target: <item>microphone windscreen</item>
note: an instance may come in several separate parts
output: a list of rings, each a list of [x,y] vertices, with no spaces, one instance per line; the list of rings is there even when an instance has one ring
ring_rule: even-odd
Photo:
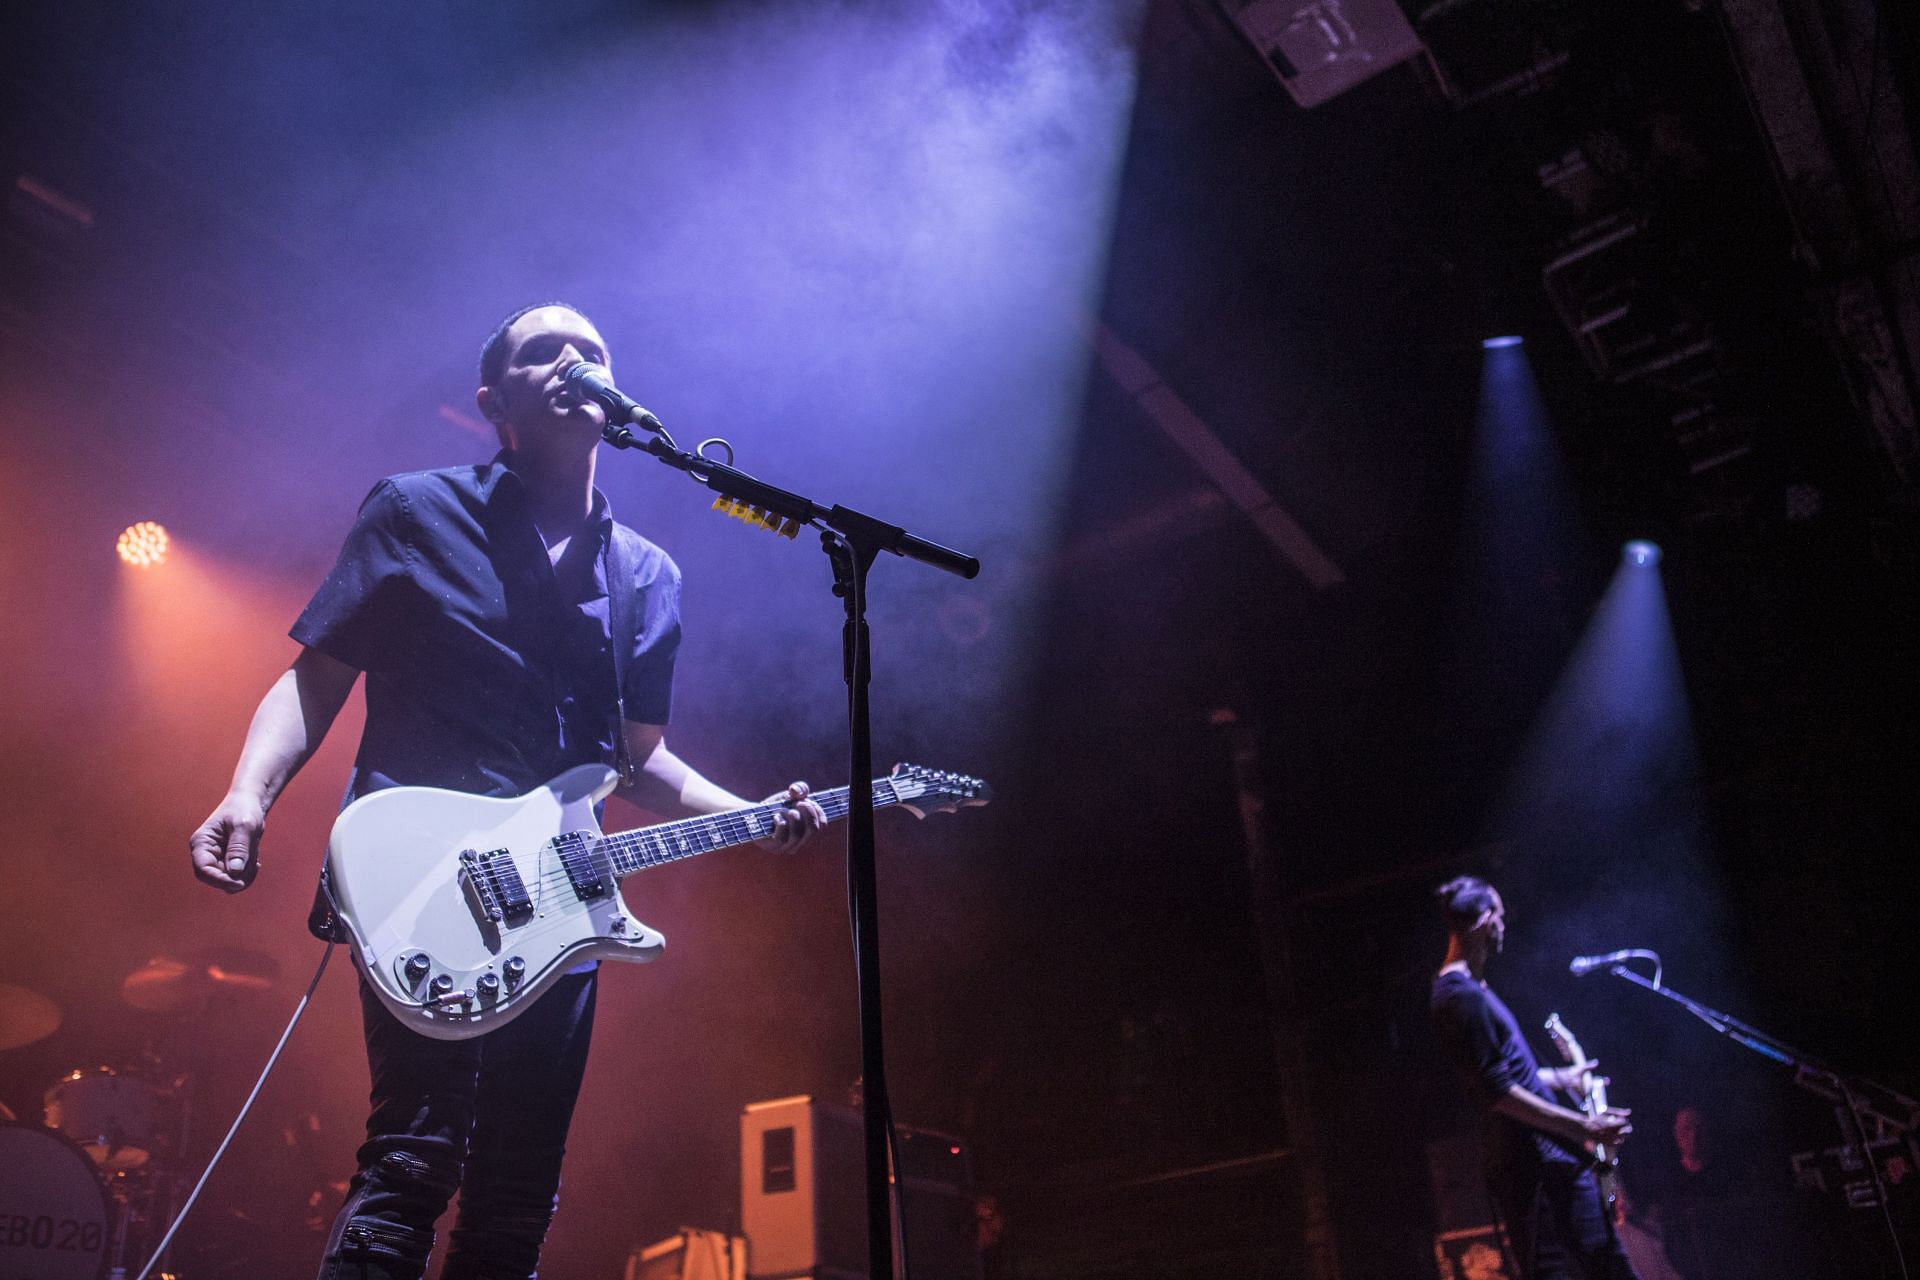
[[[563,381],[591,392],[602,393],[612,390],[610,372],[605,367],[582,361],[570,367],[563,377]]]

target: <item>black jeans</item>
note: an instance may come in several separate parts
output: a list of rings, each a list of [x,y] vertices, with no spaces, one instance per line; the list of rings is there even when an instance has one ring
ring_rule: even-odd
[[[1488,1183],[1493,1202],[1514,1252],[1522,1280],[1639,1280],[1607,1216],[1592,1170],[1569,1163],[1544,1161],[1512,1170],[1489,1170]]]
[[[597,972],[566,975],[527,1011],[497,1030],[469,1040],[443,1041],[423,1036],[398,1023],[362,980],[361,996],[372,1085],[367,1140],[358,1151],[359,1167],[327,1242],[319,1280],[415,1280],[422,1275],[433,1247],[435,1222],[457,1189],[461,1197],[443,1274],[444,1280],[523,1280],[536,1274],[539,1251],[555,1207],[566,1137],[584,1071],[593,1020]]]

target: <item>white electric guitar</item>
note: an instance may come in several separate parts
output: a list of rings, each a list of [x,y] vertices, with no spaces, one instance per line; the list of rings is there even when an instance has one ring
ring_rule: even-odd
[[[1572,1032],[1556,1012],[1550,1014],[1545,1024],[1547,1034],[1580,1081],[1580,1087],[1573,1091],[1580,1100],[1582,1111],[1590,1117],[1602,1115],[1608,1108],[1607,1079],[1593,1072],[1591,1060]],[[1607,1144],[1588,1143],[1594,1163],[1596,1181],[1604,1204],[1610,1207],[1616,1202],[1613,1182],[1618,1170],[1618,1155]]]
[[[627,912],[618,882],[637,870],[770,836],[782,804],[770,803],[603,836],[593,806],[615,788],[618,775],[603,765],[583,765],[524,795],[503,800],[429,787],[397,787],[363,795],[339,814],[328,844],[328,878],[335,911],[346,928],[356,962],[385,1006],[408,1027],[434,1038],[464,1040],[509,1022],[567,970],[589,959],[652,961],[665,946],[665,938]],[[990,789],[980,779],[902,764],[872,784],[875,808],[902,805],[919,816],[988,802]],[[849,787],[813,794],[831,822],[850,812]]]

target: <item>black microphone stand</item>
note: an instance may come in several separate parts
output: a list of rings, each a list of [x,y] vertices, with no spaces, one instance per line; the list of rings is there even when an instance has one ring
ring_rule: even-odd
[[[1791,1068],[1795,1084],[1835,1104],[1836,1117],[1851,1118],[1854,1134],[1848,1134],[1845,1119],[1840,1120],[1843,1143],[1859,1142],[1858,1153],[1872,1181],[1901,1275],[1909,1275],[1898,1232],[1892,1219],[1887,1190],[1871,1149],[1875,1138],[1910,1137],[1920,1125],[1920,1103],[1868,1078],[1838,1071],[1751,1026],[1617,963],[1609,967],[1608,972],[1676,1003],[1717,1032],[1763,1056]],[[1874,1134],[1869,1133],[1866,1120],[1874,1121]]]
[[[627,426],[610,421],[602,436],[615,447],[645,451],[664,464],[684,472],[719,494],[791,523],[781,530],[790,535],[801,525],[817,526],[834,574],[833,592],[844,603],[843,666],[848,689],[850,776],[847,847],[849,904],[855,943],[863,1074],[862,1096],[870,1280],[892,1280],[894,1275],[889,1183],[893,1129],[886,1083],[880,983],[870,715],[868,693],[871,665],[866,609],[868,573],[881,550],[914,559],[970,580],[979,574],[980,561],[844,506],[823,507],[802,496],[768,485],[732,466],[733,450],[723,441],[705,441],[692,452],[681,450],[664,430],[643,439]],[[728,449],[725,463],[705,456],[703,451],[714,443]]]

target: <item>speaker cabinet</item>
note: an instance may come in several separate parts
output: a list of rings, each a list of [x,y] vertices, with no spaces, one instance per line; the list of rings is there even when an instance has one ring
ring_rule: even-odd
[[[868,1275],[863,1127],[859,1111],[803,1096],[750,1104],[741,1117],[742,1229],[748,1241],[748,1275],[754,1280],[863,1280]],[[950,1136],[898,1125],[899,1168],[894,1189],[903,1199],[906,1257],[914,1280],[979,1280],[981,1272],[969,1162],[964,1143]]]
[[[748,1241],[748,1275],[755,1280],[865,1280],[867,1271],[862,1117],[856,1110],[802,1096],[748,1104],[741,1117],[742,1230]]]

